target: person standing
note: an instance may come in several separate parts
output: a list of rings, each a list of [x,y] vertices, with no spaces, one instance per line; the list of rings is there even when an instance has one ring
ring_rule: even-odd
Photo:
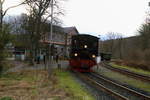
[[[56,63],[58,63],[58,62],[59,57],[57,53],[56,58]]]
[[[40,55],[38,55],[37,58],[37,64],[40,64]]]
[[[97,69],[99,68],[101,61],[101,56],[97,56],[99,57],[96,57]]]

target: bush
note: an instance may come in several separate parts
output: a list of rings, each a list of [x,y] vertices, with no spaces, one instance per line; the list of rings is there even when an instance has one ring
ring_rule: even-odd
[[[4,64],[3,63],[5,59],[5,52],[1,50],[0,49],[1,54],[0,52],[0,77],[3,71],[3,66]]]
[[[4,98],[0,98],[0,100],[14,100],[10,97],[2,97]]]
[[[0,64],[0,76],[9,69],[13,67],[11,66],[15,66],[9,61],[5,60],[6,61],[1,61]]]
[[[146,49],[144,52],[144,56],[143,54],[144,58],[144,60],[146,64],[150,64],[149,60],[150,62],[150,49]]]
[[[3,71],[3,67],[0,63],[0,78],[1,76]]]
[[[144,69],[145,70],[149,70],[150,72],[150,61],[149,63],[150,59],[150,49],[143,50],[139,49],[137,49],[139,50],[136,49],[132,50],[128,53],[126,54],[128,55],[124,60],[123,62],[126,63],[122,65],[124,65],[131,66],[137,68]]]
[[[128,61],[139,62],[141,59],[141,55],[142,55],[140,50],[132,50],[127,54],[128,56],[124,59]]]

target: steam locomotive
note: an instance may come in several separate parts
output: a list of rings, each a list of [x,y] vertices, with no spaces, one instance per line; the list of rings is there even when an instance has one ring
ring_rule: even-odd
[[[71,46],[70,57],[69,63],[71,67],[72,70],[75,70],[81,72],[89,72],[93,71],[91,69],[95,64],[96,66],[96,60],[95,60],[98,55],[98,40],[100,39],[94,36],[83,34],[81,34],[79,35],[72,36]]]

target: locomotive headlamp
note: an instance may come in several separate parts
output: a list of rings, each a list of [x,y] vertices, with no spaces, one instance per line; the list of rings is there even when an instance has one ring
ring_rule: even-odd
[[[84,48],[87,48],[87,45],[84,45]]]
[[[76,54],[75,52],[74,56],[78,56],[77,52]]]
[[[97,57],[93,54],[92,57],[93,58]]]

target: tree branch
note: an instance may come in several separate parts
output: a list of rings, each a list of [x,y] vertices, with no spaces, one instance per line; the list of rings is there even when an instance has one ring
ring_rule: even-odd
[[[1,1],[2,5],[4,5],[2,4],[6,1],[4,0]]]
[[[21,3],[20,4],[9,7],[4,11],[3,16],[5,16],[5,15],[9,9],[17,7],[26,3],[25,1]],[[5,1],[6,0],[4,0],[4,1]]]

